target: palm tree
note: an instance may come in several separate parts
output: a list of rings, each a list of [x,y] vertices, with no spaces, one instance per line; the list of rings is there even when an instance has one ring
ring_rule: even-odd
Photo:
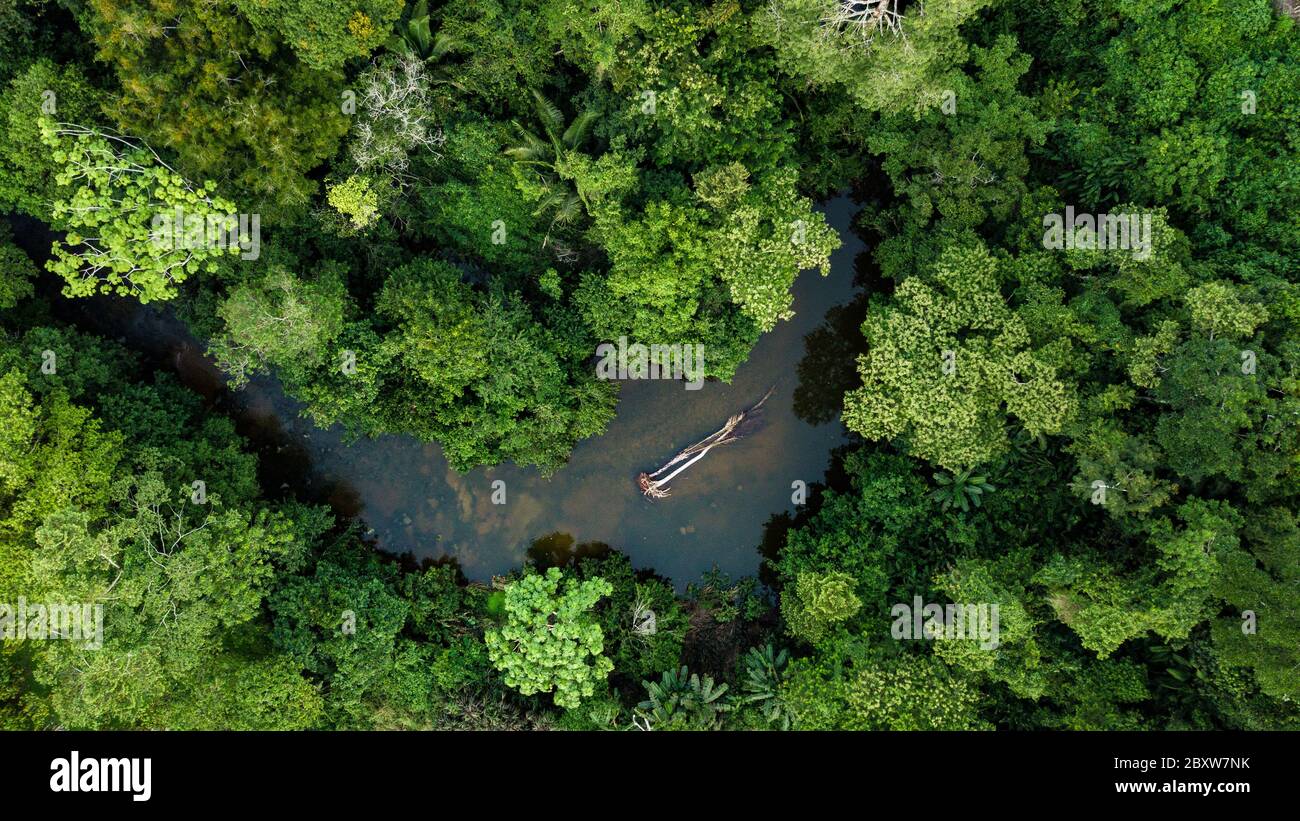
[[[431,27],[427,0],[418,0],[395,25],[393,33],[384,46],[389,52],[413,56],[430,65],[430,84],[435,85],[449,85],[464,92],[464,86],[454,78],[450,66],[443,65],[433,66],[450,54],[460,49],[461,43],[454,38],[442,32],[434,33]]]
[[[583,193],[562,179],[560,169],[568,156],[576,152],[585,142],[598,116],[596,112],[589,109],[580,113],[565,127],[564,118],[559,108],[538,91],[533,89],[534,109],[541,128],[540,135],[524,127],[517,121],[511,121],[517,141],[503,151],[517,164],[534,168],[546,192],[534,213],[534,217],[553,210],[552,228],[557,224],[568,224],[580,215],[580,207],[590,207]]]
[[[930,494],[930,498],[940,500],[942,508],[945,511],[954,506],[959,506],[963,512],[968,511],[972,504],[976,507],[981,506],[981,498],[984,493],[995,491],[995,487],[987,481],[984,475],[972,475],[973,468],[968,468],[959,474],[951,475],[940,473],[932,474],[939,487]]]
[[[727,683],[715,684],[710,676],[700,677],[696,674],[689,674],[687,666],[682,666],[679,671],[670,670],[663,673],[659,682],[643,681],[648,698],[640,703],[637,726],[647,730],[655,728],[705,730],[721,728],[722,714],[730,710],[730,705],[722,698],[728,688]]]
[[[784,648],[777,653],[770,643],[761,648],[751,647],[743,659],[745,676],[742,682],[745,703],[757,704],[767,722],[784,730],[790,730],[791,719],[782,695],[784,673],[788,660],[788,653]]]

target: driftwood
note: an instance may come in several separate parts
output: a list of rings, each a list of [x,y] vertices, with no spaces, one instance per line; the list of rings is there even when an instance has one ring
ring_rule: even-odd
[[[742,438],[743,434],[740,428],[747,419],[751,419],[773,393],[776,387],[774,385],[756,404],[745,410],[732,415],[723,427],[709,436],[681,451],[668,462],[652,473],[642,472],[638,477],[638,485],[645,496],[649,498],[664,498],[670,495],[667,485],[674,478],[702,458],[714,447],[732,443]],[[668,474],[662,475],[675,466],[678,466]]]

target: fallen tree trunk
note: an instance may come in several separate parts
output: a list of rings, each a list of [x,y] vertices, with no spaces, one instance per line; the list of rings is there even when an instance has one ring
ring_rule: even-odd
[[[774,385],[755,405],[730,417],[724,426],[709,436],[683,450],[657,470],[651,473],[644,472],[638,475],[638,484],[644,495],[650,498],[664,498],[670,495],[667,485],[674,478],[706,455],[714,447],[738,441],[743,435],[739,430],[743,422],[753,417],[775,390]],[[664,475],[672,467],[680,464],[676,469]]]

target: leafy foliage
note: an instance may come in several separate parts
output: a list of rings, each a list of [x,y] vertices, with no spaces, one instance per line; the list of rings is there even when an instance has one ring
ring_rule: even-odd
[[[566,578],[558,568],[551,568],[544,574],[530,574],[510,584],[505,591],[506,623],[499,629],[488,630],[484,635],[489,657],[497,668],[503,672],[505,682],[525,695],[554,691],[555,704],[562,707],[577,707],[583,698],[591,698],[613,668],[612,662],[602,655],[604,634],[590,612],[599,599],[612,591],[612,585],[599,578],[582,581]]]
[[[307,0],[29,2],[0,4],[0,210],[19,216],[0,235],[0,598],[104,604],[104,641],[7,641],[0,645],[0,728],[242,729],[1298,729],[1300,406],[1300,45],[1294,20],[1266,0],[1026,0],[868,3],[598,0]],[[312,421],[358,436],[406,435],[437,444],[456,471],[509,462],[560,471],[578,441],[606,431],[618,391],[593,375],[592,353],[602,341],[703,345],[708,377],[736,378],[753,351],[791,343],[792,288],[801,271],[827,271],[841,240],[813,203],[846,190],[859,210],[853,228],[869,249],[852,262],[863,293],[807,339],[795,407],[810,425],[842,419],[852,435],[805,506],[770,523],[761,578],[732,579],[716,567],[683,591],[614,549],[548,537],[528,568],[487,585],[445,564],[398,562],[375,551],[362,521],[285,497],[222,411],[245,397],[202,397],[117,343],[55,321],[122,306],[112,299],[61,305],[32,260],[60,276],[65,295],[168,302],[239,392],[258,373],[276,379]],[[899,635],[896,611],[934,604],[990,614],[992,634]],[[1053,220],[1067,214],[1131,218],[1133,248],[1056,247]],[[207,230],[233,214],[260,216],[264,255],[240,261]],[[184,221],[161,243],[155,219],[179,210],[203,224],[190,243]],[[58,232],[48,261],[30,239]]]
[[[863,386],[845,396],[845,424],[871,439],[902,439],[912,454],[948,468],[961,469],[1001,456],[1008,446],[1006,415],[1012,414],[1030,434],[1059,432],[1071,416],[1072,400],[1069,386],[1058,378],[1052,350],[1033,348],[1024,321],[1006,306],[997,288],[997,261],[982,247],[948,250],[927,277],[910,277],[900,285],[890,306],[872,309],[863,328],[870,351],[859,360]]]
[[[756,704],[768,725],[781,730],[790,730],[791,720],[783,694],[783,677],[789,658],[787,650],[775,651],[770,643],[761,648],[751,647],[743,658],[744,674],[742,681],[743,701],[747,704]]]
[[[822,574],[806,572],[798,575],[792,588],[785,590],[782,597],[782,614],[792,635],[814,644],[822,640],[835,624],[851,618],[861,608],[861,602],[853,592],[853,578],[847,574],[838,572]]]
[[[679,669],[665,671],[658,682],[650,681],[643,682],[648,697],[639,704],[641,728],[652,730],[710,730],[721,728],[723,715],[732,707],[724,698],[728,688],[728,684],[716,684],[710,676],[701,677],[697,674],[690,674],[687,667],[683,666]]]
[[[65,240],[55,242],[48,268],[67,281],[66,295],[83,296],[103,292],[134,296],[142,302],[171,298],[179,285],[195,273],[216,271],[215,256],[239,254],[240,243],[250,241],[235,229],[235,205],[215,195],[210,182],[197,187],[186,181],[149,150],[93,128],[61,125],[42,119],[42,140],[62,168],[55,178],[57,185],[73,187],[69,199],[54,201],[50,217],[69,230]]]
[[[955,475],[937,473],[932,476],[938,487],[929,495],[940,502],[941,509],[946,510],[953,507],[959,507],[964,512],[969,511],[972,506],[979,508],[983,494],[993,492],[996,488],[988,482],[984,475],[972,475],[974,468],[968,468]]]

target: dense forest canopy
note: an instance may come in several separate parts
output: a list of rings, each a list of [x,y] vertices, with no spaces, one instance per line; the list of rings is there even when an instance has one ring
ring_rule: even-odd
[[[9,227],[0,236],[0,622],[0,728],[1300,729],[1300,21],[1273,0],[214,0],[0,0],[0,209],[17,226],[48,225],[57,235],[47,253],[27,254]],[[273,374],[318,426],[342,425],[357,438],[400,433],[438,444],[455,470],[510,463],[561,472],[576,442],[602,435],[618,410],[618,386],[592,366],[600,343],[703,347],[703,377],[730,381],[761,337],[791,318],[792,285],[801,271],[825,271],[841,241],[816,204],[846,190],[861,204],[855,227],[872,249],[861,269],[865,319],[812,369],[838,390],[806,416],[841,420],[852,438],[796,513],[772,516],[759,578],[664,579],[609,546],[568,542],[489,584],[468,582],[454,564],[401,561],[374,549],[363,522],[262,487],[257,456],[221,410],[124,345],[71,322],[69,306],[105,296],[164,306],[184,321],[237,390],[257,374]],[[90,638],[57,641],[48,604],[96,605],[103,624]],[[968,632],[929,605],[966,607]]]

